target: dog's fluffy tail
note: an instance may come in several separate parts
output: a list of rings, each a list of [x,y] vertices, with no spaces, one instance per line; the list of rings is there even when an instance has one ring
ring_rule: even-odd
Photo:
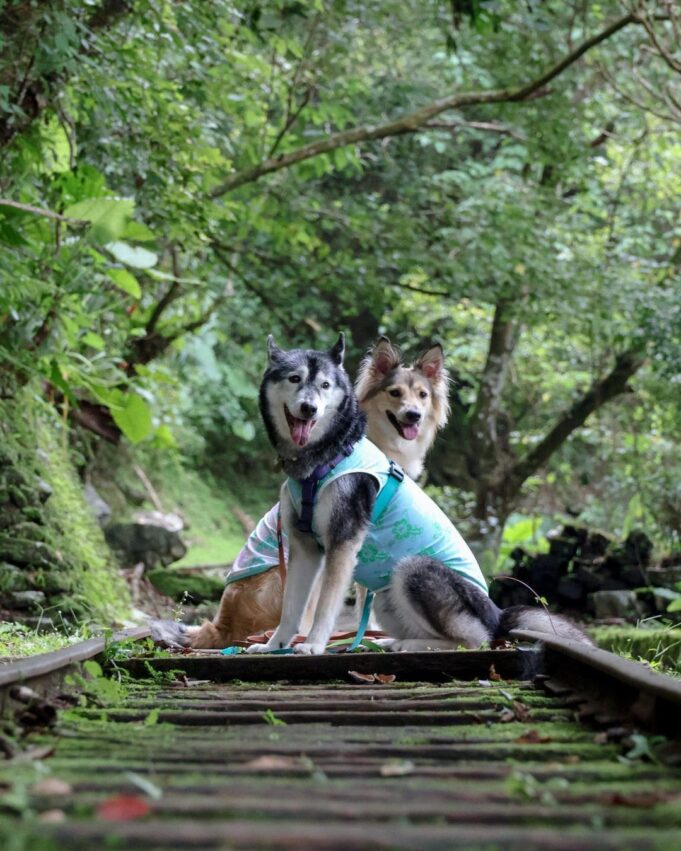
[[[511,630],[518,629],[526,629],[580,642],[591,646],[595,646],[593,642],[585,632],[569,619],[560,615],[551,613],[540,607],[512,606],[501,611],[495,638],[506,638]]]

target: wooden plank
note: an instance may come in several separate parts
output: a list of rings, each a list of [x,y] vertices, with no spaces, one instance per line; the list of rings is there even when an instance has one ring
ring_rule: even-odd
[[[567,832],[554,829],[488,825],[467,826],[350,824],[344,821],[327,821],[321,824],[310,822],[303,817],[294,823],[235,820],[218,820],[199,823],[193,819],[162,820],[154,819],[115,825],[90,822],[73,822],[60,825],[36,827],[35,834],[55,841],[70,849],[104,847],[104,840],[115,841],[138,848],[206,849],[211,848],[253,848],[328,851],[351,851],[369,849],[423,849],[427,851],[447,851],[452,848],[479,849],[498,847],[508,851],[526,851],[531,848],[552,851],[614,851],[678,847],[678,831],[634,830],[597,832],[589,825]]]
[[[465,680],[488,679],[492,667],[503,679],[531,680],[539,669],[540,654],[536,649],[525,649],[490,651],[435,651],[412,653],[327,654],[322,656],[247,654],[236,656],[214,656],[210,657],[186,655],[146,660],[134,658],[116,663],[136,678],[148,678],[148,664],[160,672],[179,671],[194,679],[222,682],[237,680],[248,682],[277,681],[308,681],[349,680],[348,672],[394,674],[400,679],[421,682],[445,682],[455,679]]]

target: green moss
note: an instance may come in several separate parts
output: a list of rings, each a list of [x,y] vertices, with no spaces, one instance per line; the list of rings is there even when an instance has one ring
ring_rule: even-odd
[[[15,399],[0,402],[0,435],[2,453],[17,487],[21,489],[24,498],[45,524],[35,527],[42,539],[39,543],[47,554],[37,570],[29,569],[34,587],[46,592],[49,607],[77,617],[109,623],[124,619],[131,607],[128,591],[96,522],[92,517],[84,498],[82,488],[69,454],[67,428],[50,405],[29,386],[18,391]],[[52,493],[41,507],[41,491],[43,498],[48,485]]]
[[[146,576],[149,580],[160,592],[177,601],[184,601],[187,594],[192,602],[205,601],[219,601],[225,588],[224,579],[206,575],[198,572],[190,573],[170,568],[157,568],[147,572]]]
[[[599,647],[637,661],[644,661],[649,663],[651,667],[660,669],[664,672],[681,676],[681,628],[668,628],[618,627],[604,626],[592,628],[589,632]]]

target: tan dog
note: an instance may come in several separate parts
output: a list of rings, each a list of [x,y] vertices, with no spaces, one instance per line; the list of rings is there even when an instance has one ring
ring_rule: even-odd
[[[361,363],[355,385],[360,408],[367,414],[367,435],[386,455],[399,463],[410,477],[415,479],[422,473],[425,457],[439,429],[445,425],[449,414],[448,381],[442,349],[439,345],[432,347],[409,367],[402,363],[400,353],[386,337],[381,337]],[[215,619],[198,627],[187,627],[182,637],[184,643],[193,648],[222,648],[253,634],[259,634],[276,627],[280,623],[283,592],[283,585],[278,569],[270,570],[226,585]],[[312,592],[307,611],[315,611],[316,594]]]

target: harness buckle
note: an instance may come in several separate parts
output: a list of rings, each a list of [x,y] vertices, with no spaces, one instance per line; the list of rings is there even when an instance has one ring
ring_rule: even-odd
[[[400,483],[405,479],[405,474],[401,466],[394,461],[390,459],[389,466],[388,475],[394,478]]]

